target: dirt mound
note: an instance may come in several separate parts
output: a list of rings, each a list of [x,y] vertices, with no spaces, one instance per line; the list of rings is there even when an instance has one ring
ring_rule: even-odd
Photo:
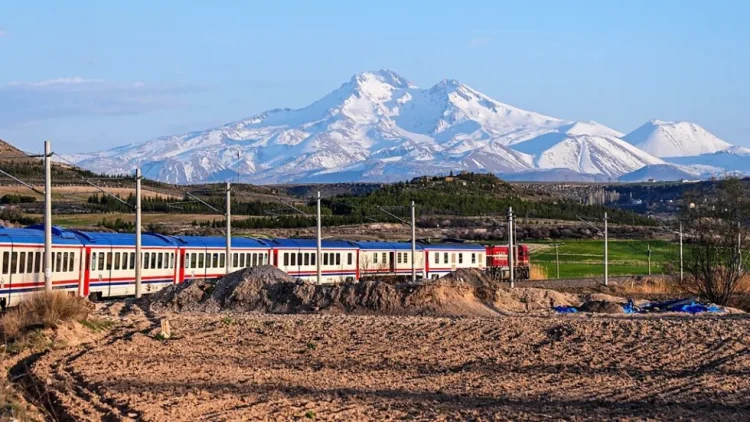
[[[318,285],[296,281],[280,270],[272,266],[261,266],[235,272],[214,283],[201,280],[196,280],[170,287],[144,299],[151,309],[157,311],[191,312],[196,311],[213,313],[225,311],[272,313],[304,313],[402,315],[471,316],[495,316],[509,313],[546,311],[550,312],[553,306],[580,306],[583,302],[578,296],[546,289],[530,288],[509,289],[506,284],[496,281],[477,270],[459,270],[437,280],[423,280],[416,283],[391,284],[379,281],[367,281],[334,285]]]
[[[583,305],[579,307],[579,310],[583,312],[599,313],[616,314],[624,314],[625,312],[623,306],[620,304],[615,302],[602,300],[593,300],[584,303]]]

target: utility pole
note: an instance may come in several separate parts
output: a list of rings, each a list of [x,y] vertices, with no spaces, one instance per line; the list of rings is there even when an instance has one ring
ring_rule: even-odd
[[[135,271],[135,280],[136,298],[140,298],[142,295],[142,241],[141,237],[142,233],[142,228],[141,211],[142,213],[141,198],[142,194],[141,189],[142,177],[140,168],[136,168],[136,209],[135,228],[136,258],[135,262],[136,266]]]
[[[230,182],[227,182],[226,185],[226,247],[226,274],[230,274],[231,270],[231,204],[231,189]]]
[[[648,267],[648,275],[652,275],[651,266],[651,255],[650,244],[647,244],[647,249]]]
[[[411,232],[412,230],[411,247],[412,282],[416,282],[416,264],[415,260],[416,256],[416,229],[415,222],[416,224],[415,213],[415,202],[411,200]]]
[[[508,253],[509,275],[509,280],[510,288],[514,288],[515,275],[514,274],[514,245],[513,232],[514,228],[512,207],[509,207],[508,216],[508,234],[509,244]]]
[[[317,254],[316,260],[317,270],[317,284],[321,285],[322,281],[321,254],[322,245],[321,220],[321,195],[319,190],[317,193],[317,246],[316,254]]]
[[[604,285],[608,287],[608,217],[606,211],[604,214]]]
[[[559,279],[560,279],[560,271],[559,252],[559,244],[555,244],[556,258],[556,278]]]
[[[49,141],[44,141],[44,185],[45,183],[44,195],[44,269],[45,291],[52,291],[53,286],[52,281],[52,254],[51,250],[52,244],[52,210],[51,187],[51,146]]]
[[[683,227],[682,222],[680,222],[679,227],[679,248],[680,270],[680,282],[683,282]]]

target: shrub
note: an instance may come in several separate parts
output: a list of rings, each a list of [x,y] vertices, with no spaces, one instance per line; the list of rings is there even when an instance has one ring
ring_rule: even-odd
[[[14,340],[26,331],[32,328],[55,328],[60,322],[86,319],[90,311],[89,305],[86,299],[70,295],[66,292],[60,291],[36,293],[21,302],[18,307],[9,311],[0,318],[0,333],[6,341]]]

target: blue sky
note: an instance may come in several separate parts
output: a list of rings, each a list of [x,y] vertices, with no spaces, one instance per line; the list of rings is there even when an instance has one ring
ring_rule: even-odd
[[[56,2],[0,2],[0,137],[28,151],[39,151],[44,139],[50,139],[57,152],[85,152],[166,135],[207,128],[277,107],[301,107],[330,92],[357,72],[388,67],[424,88],[446,78],[457,79],[501,102],[566,119],[594,120],[627,133],[650,119],[694,121],[733,144],[750,145],[750,30],[747,24],[750,2],[744,1],[503,1],[257,1],[188,2],[184,1]]]

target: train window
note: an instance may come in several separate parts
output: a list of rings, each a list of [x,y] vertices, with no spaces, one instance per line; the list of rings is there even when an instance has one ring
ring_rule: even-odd
[[[62,254],[61,252],[57,252],[56,254],[56,258],[55,267],[56,272],[61,272],[62,268]]]
[[[96,252],[95,252],[91,254],[91,271],[95,271],[96,270],[97,254]]]
[[[184,259],[184,268],[189,268],[191,259],[190,260],[190,255],[192,254],[186,253],[184,256],[183,261]]]
[[[318,265],[316,264],[317,260],[317,253],[315,254],[311,254],[311,265]],[[263,258],[265,255],[266,254],[261,254],[261,258]]]
[[[401,254],[399,251],[397,254],[397,263],[399,263],[399,265],[402,261]]]
[[[118,270],[120,269],[121,257],[121,253],[117,252],[118,253],[114,253],[114,270]]]
[[[388,260],[387,257],[387,253],[383,252],[382,255],[382,262],[383,264],[387,264]]]
[[[164,263],[164,253],[158,253],[158,261],[157,268],[161,269],[165,268]]]
[[[27,265],[27,273],[33,273],[34,254],[33,252],[29,252],[28,254]]]
[[[284,253],[283,256],[284,259],[283,260],[284,266],[289,266],[289,255],[288,253]]]
[[[303,261],[302,256],[303,255],[300,251],[297,255],[297,259],[298,265],[302,265]]]
[[[175,253],[171,253],[169,254],[170,260],[170,269],[174,268],[175,258]]]
[[[152,252],[151,255],[150,261],[151,265],[150,267],[151,269],[155,269],[156,267],[157,259],[156,255],[158,255],[154,252]]]
[[[218,253],[214,253],[213,255],[212,268],[218,268],[219,266],[219,255]]]
[[[98,270],[100,271],[104,270],[105,254],[105,253],[101,252],[103,253],[99,253],[98,262]]]
[[[3,274],[8,274],[9,270],[9,252],[3,252],[2,269]]]
[[[51,270],[53,270],[54,272],[56,260],[56,253],[52,252],[50,253],[51,257]],[[12,271],[15,271],[15,265],[12,265]]]
[[[336,253],[335,255],[336,259],[336,266],[341,265],[341,255],[340,253]]]
[[[440,260],[439,259],[440,255],[439,252],[435,252],[434,255],[434,262],[437,264],[439,264]]]
[[[305,253],[303,254],[304,260],[304,265],[306,266],[310,265],[310,255],[309,253]]]
[[[473,253],[471,255],[471,262],[472,264],[476,264],[476,255],[477,254]]]
[[[459,253],[458,256],[458,263],[461,264],[463,263],[463,253]]]
[[[377,264],[378,262],[378,253],[373,253],[373,264]]]
[[[245,261],[246,254],[239,254],[239,267],[244,268],[246,260]]]
[[[121,267],[119,267],[123,270],[127,270],[128,268],[128,253],[126,252],[122,252],[121,261]]]
[[[245,265],[246,267],[250,267],[251,265],[251,255],[252,254],[249,253],[245,254]]]
[[[353,263],[353,255],[352,253],[348,253],[347,261],[347,265],[352,265]]]
[[[143,262],[143,269],[148,269],[149,267],[150,262],[149,255],[150,257],[149,253],[144,253],[143,256],[144,257]]]
[[[224,253],[220,254],[220,262],[219,267],[222,268],[226,268],[226,255],[227,254]]]
[[[232,256],[232,267],[236,267],[235,268],[239,266],[239,254],[237,253],[233,253]]]
[[[11,270],[11,274],[15,274],[17,271],[18,252],[12,252],[11,255],[11,266],[10,264]]]
[[[444,263],[447,264],[449,263],[449,255],[446,251],[446,253],[444,253]]]
[[[323,255],[323,265],[328,265],[328,255],[329,254],[325,253]]]
[[[198,264],[197,262],[198,268],[205,268],[204,263],[204,258],[207,254],[200,253],[199,255],[198,253]]]
[[[297,256],[297,254],[296,253],[292,253],[291,256],[291,266],[296,266],[297,264],[296,260]]]
[[[35,270],[33,270],[37,273],[40,273],[41,271],[41,254],[40,252],[36,252],[35,255]]]
[[[131,252],[130,255],[130,260],[129,258],[130,263],[129,267],[130,269],[134,269],[135,267],[135,260],[136,256],[134,252]]]
[[[17,271],[21,274],[25,273],[26,256],[26,252],[20,252],[19,263],[19,271]]]
[[[62,254],[62,271],[64,272],[68,272],[68,253],[66,252]]]

